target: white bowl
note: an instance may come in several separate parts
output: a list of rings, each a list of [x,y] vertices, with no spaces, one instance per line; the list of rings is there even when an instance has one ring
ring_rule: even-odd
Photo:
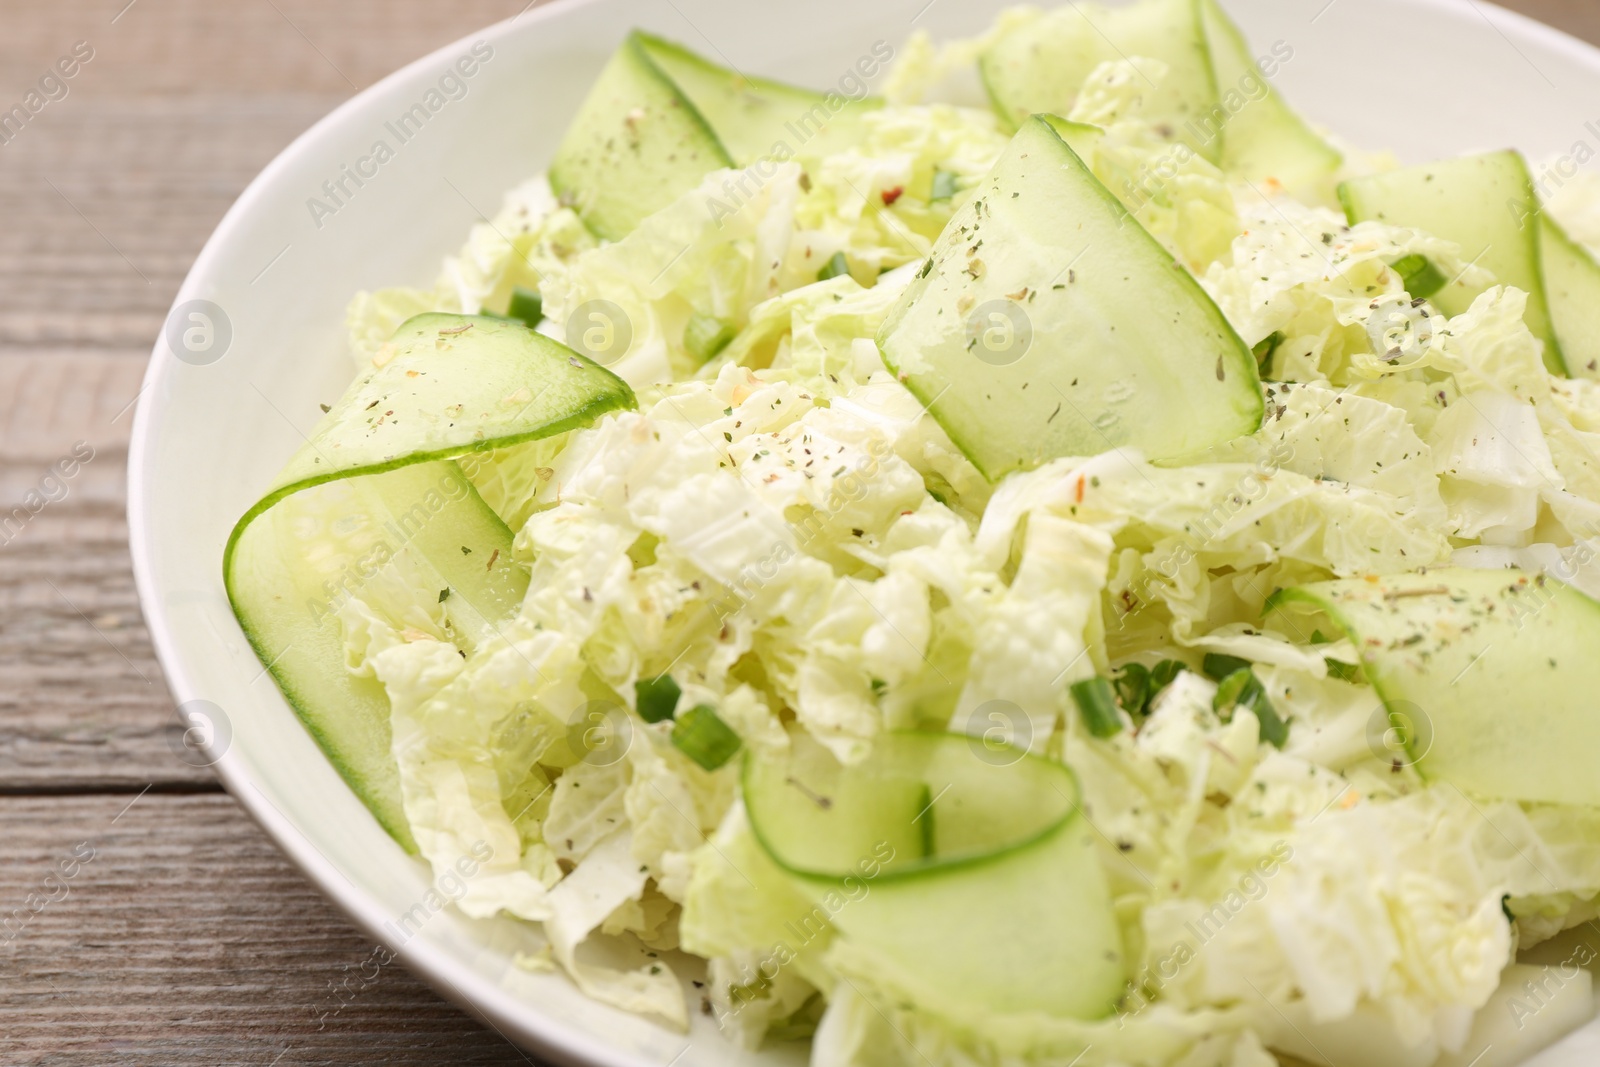
[[[396,848],[343,783],[277,693],[235,623],[220,582],[220,559],[229,530],[352,376],[342,328],[345,304],[358,289],[431,282],[441,257],[458,247],[472,222],[497,210],[502,192],[543,167],[596,72],[629,26],[646,26],[739,67],[815,86],[832,86],[880,38],[897,46],[917,27],[941,37],[977,32],[1002,5],[998,0],[808,0],[783,6],[724,0],[568,0],[525,13],[419,60],[344,104],[292,144],[250,185],[206,244],[176,301],[210,300],[232,324],[228,350],[206,366],[180,360],[162,339],[155,346],[133,433],[128,507],[133,561],[147,624],[177,701],[206,700],[221,708],[232,738],[215,766],[230,790],[297,864],[369,934],[397,948],[410,967],[514,1041],[564,1062],[613,1065],[684,1064],[799,1062],[800,1052],[737,1053],[697,1011],[690,1039],[586,1000],[563,977],[522,972],[510,960],[530,936],[511,921],[475,922],[441,911],[401,948],[392,923],[428,892],[427,870]],[[1600,52],[1530,20],[1469,0],[1226,0],[1260,51],[1281,39],[1295,50],[1277,82],[1297,106],[1356,145],[1393,148],[1407,161],[1515,145],[1539,160],[1600,139],[1584,104],[1600,99]],[[462,98],[448,102],[360,188],[348,179],[336,211],[316,218],[307,202],[382,139],[397,140],[385,126],[420,101],[476,42],[480,60]],[[1533,1061],[1543,1067],[1600,1063],[1599,1023]]]

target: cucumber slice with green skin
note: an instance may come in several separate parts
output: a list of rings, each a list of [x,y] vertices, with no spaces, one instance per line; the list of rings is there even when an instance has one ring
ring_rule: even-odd
[[[1215,163],[1220,157],[1223,139],[1205,126],[1218,107],[1217,85],[1198,0],[1146,0],[1123,7],[1108,8],[1093,4],[1070,4],[1021,24],[995,41],[979,60],[980,74],[996,110],[1013,128],[1019,128],[1036,113],[1069,114],[1088,76],[1102,63],[1135,56],[1159,59],[1170,67],[1168,75],[1147,97],[1143,114],[1148,120],[1169,124],[1175,137]]]
[[[1041,114],[1040,118],[1045,121],[1079,158],[1092,167],[1091,161],[1105,136],[1105,129],[1089,124],[1076,122],[1051,114]]]
[[[714,63],[673,42],[638,32],[636,38],[655,65],[699,111],[737,165],[747,165],[761,158],[815,158],[839,152],[863,140],[865,113],[883,106],[881,100],[868,97],[856,101],[837,93],[821,94],[771,80],[743,75]]]
[[[1529,293],[1525,319],[1530,329],[1544,342],[1544,360],[1552,374],[1566,375],[1566,366],[1549,309],[1541,249],[1541,227],[1533,221],[1539,213],[1539,204],[1526,163],[1518,152],[1504,151],[1420,166],[1345,182],[1339,186],[1339,198],[1351,223],[1372,220],[1418,229],[1459,244],[1466,259],[1492,271],[1497,283],[1516,287]],[[1432,302],[1451,316],[1464,313],[1484,290],[1455,277],[1432,297]]]
[[[384,688],[375,679],[355,676],[346,669],[343,631],[336,612],[344,597],[355,594],[384,610],[380,577],[388,567],[403,567],[420,588],[437,588],[453,634],[468,651],[484,640],[497,622],[514,612],[527,588],[527,572],[511,561],[512,533],[484,503],[457,464],[443,460],[330,483],[290,497],[246,528],[236,542],[228,574],[230,597],[245,634],[312,736],[385,829],[410,851],[415,851],[404,813],[397,769],[391,752],[390,707]]]
[[[788,752],[746,758],[742,795],[757,842],[805,895],[822,902],[844,939],[944,995],[1009,1013],[1039,1012],[1087,1020],[1107,1016],[1123,991],[1125,976],[1120,935],[1091,830],[1079,809],[1077,780],[1066,766],[1018,751],[975,755],[976,739],[954,734],[892,733],[879,736],[866,762],[845,768],[818,742],[797,733]]]
[[[1570,376],[1600,379],[1600,266],[1587,248],[1573,239],[1546,211],[1541,216],[1541,242],[1545,287],[1556,332],[1560,339],[1567,372]]]
[[[518,323],[478,316],[426,314],[404,322],[381,354],[385,364],[351,387],[284,469],[268,493],[234,526],[223,560],[225,587],[243,631],[300,718],[351,787],[399,844],[413,851],[390,747],[389,702],[380,684],[348,673],[336,604],[357,591],[383,611],[381,576],[389,566],[407,568],[413,587],[435,588],[455,639],[471,650],[520,604],[528,578],[511,560],[511,534],[451,459],[569,431],[635,403],[628,386],[602,367]]]
[[[877,339],[887,364],[925,405],[962,451],[990,480],[1061,457],[1094,455],[1132,445],[1156,461],[1180,457],[1258,429],[1265,407],[1254,357],[1200,286],[1126,211],[1042,117],[1026,121],[1000,160],[939,237],[931,258],[890,315]]]
[[[632,33],[612,57],[576,115],[549,168],[550,186],[563,201],[572,205],[588,227],[599,237],[616,241],[631,232],[639,222],[697,186],[708,172],[735,165],[732,157],[692,102],[651,58],[641,34]]]
[[[1220,163],[1224,170],[1253,182],[1273,180],[1292,192],[1324,200],[1332,199],[1332,179],[1343,163],[1343,155],[1320,136],[1276,92],[1253,57],[1244,34],[1215,0],[1201,0],[1201,10],[1221,104],[1226,115]],[[1282,62],[1275,47],[1271,62]]]
[[[883,104],[872,97],[854,100],[837,93],[821,94],[729,70],[665,39],[634,30],[609,61],[559,147],[548,174],[553,189],[602,238],[616,240],[631,232],[639,222],[697,186],[707,173],[764,159],[816,159],[858,143],[864,135],[864,116]]]
[[[1593,702],[1600,688],[1600,603],[1551,578],[1509,570],[1443,569],[1371,580],[1335,581],[1280,591],[1267,606],[1321,612],[1358,645],[1364,670],[1388,711],[1393,726],[1422,775],[1482,796],[1520,801],[1600,805],[1600,717]]]

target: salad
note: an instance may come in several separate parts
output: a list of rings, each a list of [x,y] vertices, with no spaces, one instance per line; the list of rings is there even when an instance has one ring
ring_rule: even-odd
[[[1515,1064],[1592,1016],[1600,884],[1600,567],[1600,191],[1579,181],[1543,190],[1509,150],[1411,167],[1342,145],[1291,110],[1271,83],[1294,49],[1252,49],[1215,0],[1142,0],[1129,6],[1010,10],[974,41],[875,43],[832,92],[815,93],[734,72],[649,33],[631,33],[602,72],[546,172],[513,189],[430,286],[357,294],[347,323],[357,379],[229,539],[224,578],[244,631],[325,753],[397,843],[431,865],[440,897],[399,921],[408,934],[446,901],[470,917],[515,916],[542,936],[518,966],[564,973],[589,996],[681,1031],[702,1014],[744,1048],[807,1040],[819,1065],[1425,1066]],[[962,80],[981,82],[992,107],[957,106]]]

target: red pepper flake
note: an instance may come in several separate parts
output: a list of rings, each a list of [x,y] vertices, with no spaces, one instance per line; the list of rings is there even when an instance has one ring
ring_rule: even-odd
[[[1084,501],[1086,484],[1086,480],[1085,476],[1080,474],[1076,484],[1075,493],[1075,502],[1080,504]]]
[[[904,194],[904,189],[901,185],[882,192],[882,199],[885,206],[891,206]]]

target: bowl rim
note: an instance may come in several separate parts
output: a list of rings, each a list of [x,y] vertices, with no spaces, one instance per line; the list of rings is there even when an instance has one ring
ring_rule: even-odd
[[[356,886],[264,794],[238,759],[225,752],[212,766],[227,791],[300,872],[366,936],[386,948],[435,991],[518,1048],[573,1067],[660,1067],[652,1058],[613,1043],[509,993],[474,968],[421,940],[397,944],[386,927],[378,902]],[[605,0],[549,0],[453,40],[401,66],[347,98],[296,136],[247,184],[204,243],[176,293],[168,313],[201,292],[202,283],[268,190],[301,153],[347,116],[364,108],[369,98],[422,69],[431,70],[477,40],[496,40],[519,26],[545,23]],[[163,337],[158,333],[136,398],[127,459],[128,544],[140,609],[170,693],[177,705],[198,695],[159,595],[148,523],[147,459],[158,423],[158,404],[141,403],[171,372]],[[1474,13],[1515,48],[1518,37],[1600,71],[1600,46],[1488,0],[1388,0],[1427,10],[1435,17],[1471,21]],[[1600,1017],[1534,1056],[1536,1060],[1577,1034],[1594,1030]],[[694,1041],[685,1034],[686,1045],[671,1061],[675,1063]],[[1013,0],[991,0],[997,10]]]

